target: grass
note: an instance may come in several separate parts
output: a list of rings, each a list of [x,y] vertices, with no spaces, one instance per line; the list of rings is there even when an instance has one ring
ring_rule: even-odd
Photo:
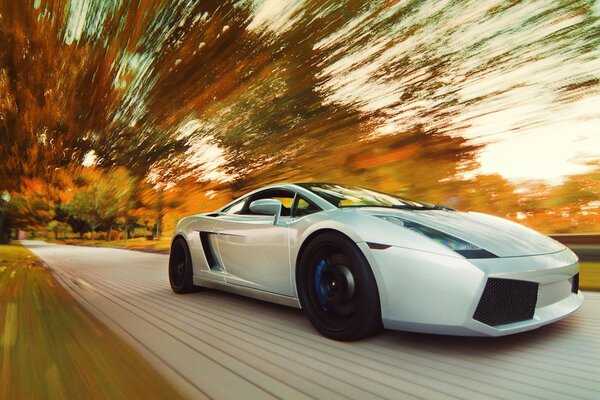
[[[183,397],[137,353],[127,344],[84,310],[54,278],[35,256],[21,245],[0,245],[0,399],[39,399],[43,398],[62,399],[82,398],[91,399],[128,399],[132,398],[179,399]]]
[[[71,239],[48,240],[48,242],[64,244],[75,245],[98,247],[102,247],[121,248],[135,250],[164,253],[168,253],[170,246],[170,238],[164,238],[153,240],[147,240],[144,238],[132,238],[134,239],[122,240],[115,240],[111,241],[101,240]]]
[[[583,290],[600,291],[600,262],[580,262],[580,288]]]

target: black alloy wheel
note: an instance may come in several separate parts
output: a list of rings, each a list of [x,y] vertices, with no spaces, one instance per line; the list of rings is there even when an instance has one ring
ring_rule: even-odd
[[[193,271],[191,258],[188,246],[183,238],[178,238],[173,243],[171,249],[169,260],[169,279],[172,290],[176,293],[181,294],[193,292],[198,290],[198,287],[193,285]]]
[[[301,256],[297,272],[297,285],[301,305],[314,327],[325,336],[337,340],[357,340],[374,334],[382,327],[379,295],[373,272],[361,251],[350,239],[340,234],[329,232],[317,236],[308,244]]]

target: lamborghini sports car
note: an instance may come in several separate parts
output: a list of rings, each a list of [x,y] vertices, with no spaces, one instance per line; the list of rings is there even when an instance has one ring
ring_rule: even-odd
[[[576,255],[560,243],[513,222],[476,212],[463,212],[361,188],[328,183],[294,183],[268,186],[249,193],[214,212],[186,217],[179,222],[173,237],[169,263],[169,280],[175,293],[187,293],[203,288],[214,288],[303,309],[313,326],[325,336],[339,340],[354,340],[373,334],[383,327],[390,329],[454,335],[499,336],[533,329],[560,319],[574,312],[582,303],[583,297],[578,289],[579,267]]]

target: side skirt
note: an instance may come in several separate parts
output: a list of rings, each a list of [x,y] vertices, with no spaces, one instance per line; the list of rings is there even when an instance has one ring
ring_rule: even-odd
[[[269,302],[300,309],[301,307],[299,300],[295,298],[267,292],[251,288],[243,287],[213,280],[208,279],[195,275],[193,277],[194,285],[220,290]]]

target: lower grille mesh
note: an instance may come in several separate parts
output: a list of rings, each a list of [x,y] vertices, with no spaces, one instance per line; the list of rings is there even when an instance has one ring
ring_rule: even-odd
[[[538,283],[511,279],[488,278],[485,288],[473,317],[474,319],[491,326],[495,326],[532,319],[534,314],[537,300],[538,287]]]

